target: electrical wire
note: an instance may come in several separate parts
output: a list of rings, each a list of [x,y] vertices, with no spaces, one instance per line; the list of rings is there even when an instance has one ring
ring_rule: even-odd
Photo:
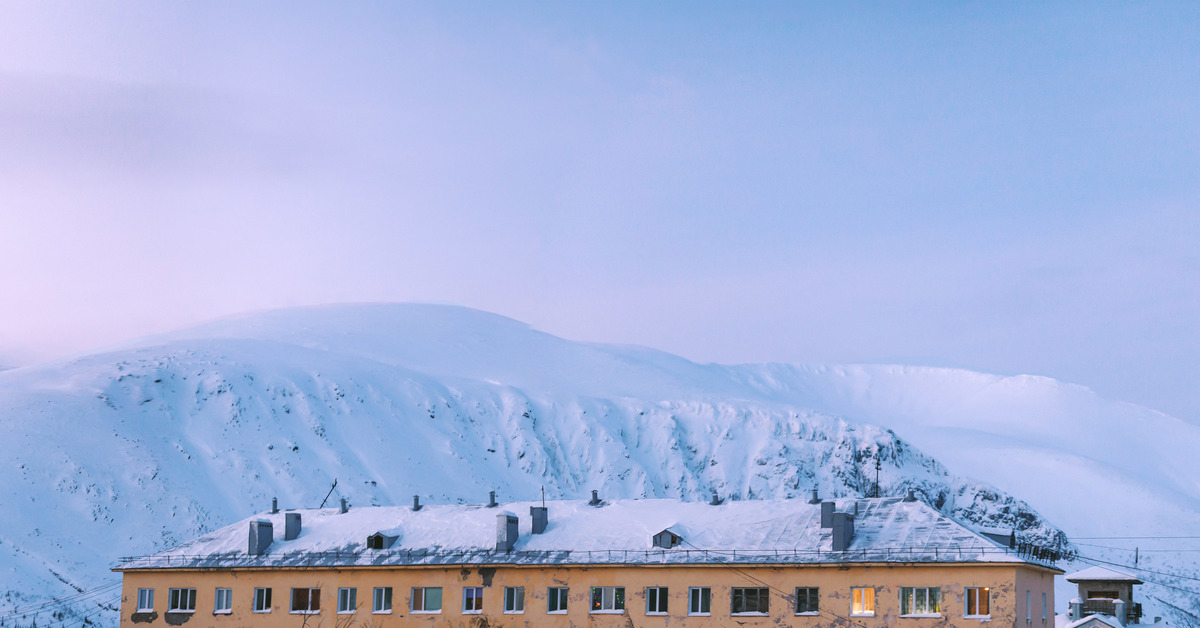
[[[6,619],[20,615],[37,614],[55,606],[70,606],[87,599],[96,597],[109,592],[115,588],[120,588],[122,580],[115,580],[94,589],[87,590],[68,596],[53,599],[38,605],[22,608],[17,608],[0,615],[0,619]]]

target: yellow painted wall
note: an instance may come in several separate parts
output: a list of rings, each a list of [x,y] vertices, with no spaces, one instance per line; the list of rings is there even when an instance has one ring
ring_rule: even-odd
[[[397,628],[410,626],[426,628],[628,628],[632,626],[683,628],[797,626],[802,628],[832,626],[983,626],[979,619],[963,619],[965,587],[991,587],[991,617],[986,626],[1053,627],[1053,571],[1030,566],[997,565],[752,566],[641,566],[541,567],[498,566],[492,570],[475,567],[370,568],[291,570],[180,571],[155,570],[124,572],[121,628],[163,628],[172,624],[196,628]],[[899,618],[899,593],[902,586],[940,586],[942,602],[940,618]],[[764,617],[730,616],[731,588],[771,586],[770,616]],[[590,614],[591,586],[624,586],[627,598],[624,615]],[[411,587],[443,587],[443,610],[439,615],[415,615],[409,611]],[[850,614],[850,588],[864,586],[876,588],[875,617],[855,617],[852,625],[838,619]],[[313,616],[289,613],[291,587],[321,587],[321,611]],[[796,587],[820,587],[820,617],[796,616],[788,599]],[[188,615],[165,614],[170,587],[197,588],[196,613]],[[712,587],[711,617],[688,617],[688,589],[695,586]],[[669,587],[669,607],[667,616],[647,616],[644,589],[649,586]],[[525,613],[518,615],[502,613],[504,586],[525,586]],[[546,612],[547,587],[569,586],[568,614],[552,615]],[[462,613],[462,587],[484,586],[484,607],[481,616]],[[381,586],[393,587],[393,612],[389,615],[372,613],[372,590]],[[351,616],[336,613],[338,587],[357,587],[358,611]],[[254,587],[272,587],[273,609],[267,614],[251,612]],[[233,588],[232,614],[213,615],[214,593],[216,587]],[[134,613],[139,587],[155,588],[155,615]],[[1024,591],[1029,590],[1034,603],[1033,623],[1025,623]],[[1041,592],[1047,593],[1049,621],[1041,624]]]

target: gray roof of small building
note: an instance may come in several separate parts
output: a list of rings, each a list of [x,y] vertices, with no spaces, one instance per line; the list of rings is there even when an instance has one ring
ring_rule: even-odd
[[[918,563],[1022,563],[1050,565],[996,544],[920,501],[906,502],[899,498],[836,499],[837,511],[856,513],[853,539],[847,551],[831,551],[831,530],[820,528],[820,505],[800,500],[762,500],[728,501],[721,505],[665,499],[606,500],[597,508],[583,500],[549,501],[549,522],[544,534],[532,535],[529,508],[541,502],[505,503],[506,510],[518,513],[520,535],[512,552],[495,550],[498,509],[472,505],[425,505],[417,512],[408,507],[361,507],[340,515],[338,508],[301,510],[303,526],[298,539],[283,541],[284,512],[259,514],[151,556],[125,558],[116,570],[151,569],[378,566],[466,564],[811,564],[861,562]],[[273,522],[274,540],[262,556],[250,556],[247,551],[249,521],[263,519]],[[666,528],[677,532],[685,541],[673,549],[653,548],[652,537]],[[387,550],[367,549],[367,537],[380,531],[400,539]]]
[[[1074,583],[1094,581],[1111,582],[1126,582],[1136,584],[1142,584],[1142,582],[1135,576],[1100,566],[1093,566],[1078,572],[1073,573],[1065,576],[1066,581]]]

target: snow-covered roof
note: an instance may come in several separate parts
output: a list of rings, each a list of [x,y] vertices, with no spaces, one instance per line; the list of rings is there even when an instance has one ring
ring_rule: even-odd
[[[1129,582],[1135,584],[1143,584],[1140,580],[1134,576],[1100,566],[1094,566],[1064,577],[1069,582],[1077,583],[1088,581],[1106,581]]]
[[[1093,614],[1065,624],[1064,628],[1125,628],[1118,619],[1110,615],[1100,614]]]
[[[831,551],[831,530],[820,528],[820,506],[797,500],[732,501],[718,506],[664,499],[613,500],[596,507],[582,500],[548,502],[549,522],[544,534],[532,535],[530,516],[519,516],[519,537],[512,552],[495,551],[498,508],[470,505],[424,505],[418,512],[406,507],[363,507],[341,514],[338,509],[301,510],[302,530],[297,539],[283,541],[285,512],[259,514],[158,554],[126,559],[116,569],[306,566],[472,564],[795,563],[884,562],[1022,562],[1040,564],[1038,560],[1001,548],[922,502],[882,499],[836,499],[836,511],[855,513],[854,536],[847,551]],[[250,556],[247,551],[249,522],[264,519],[272,522],[275,538],[263,556]],[[684,532],[684,543],[672,549],[653,548],[652,536],[667,528]],[[380,531],[400,539],[387,550],[367,549],[367,537]],[[504,504],[507,511],[526,513],[540,501]]]

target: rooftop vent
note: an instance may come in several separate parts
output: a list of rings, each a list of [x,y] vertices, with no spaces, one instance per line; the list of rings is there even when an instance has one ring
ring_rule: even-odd
[[[271,514],[275,514],[279,512],[277,498],[273,496],[272,500],[272,504],[270,512]]]
[[[532,534],[543,534],[548,524],[548,508],[544,506],[534,506],[529,508],[532,522],[532,526],[531,530]]]
[[[907,492],[906,497],[902,500],[905,502],[913,502],[917,501],[916,499],[914,490],[910,488]]]
[[[822,501],[818,495],[818,491],[815,487],[812,491],[812,496],[808,503],[813,504],[818,504]]]
[[[832,551],[844,551],[848,549],[854,534],[854,516],[848,513],[834,513],[832,525]]]
[[[652,542],[653,546],[665,549],[670,549],[679,545],[682,541],[682,537],[672,532],[668,529],[660,532],[652,537]]]
[[[518,525],[518,517],[510,513],[499,513],[497,516],[497,529],[496,552],[507,552],[512,551],[519,536]]]
[[[415,494],[413,498],[413,502],[412,511],[419,511],[422,507],[419,501],[419,496]]]
[[[339,513],[343,514],[348,513],[349,507],[345,498],[341,496],[340,501]]]
[[[599,506],[602,502],[598,496],[598,490],[592,490],[592,495],[591,499],[587,504],[594,506]]]
[[[820,521],[820,528],[833,528],[833,518],[836,504],[832,501],[824,501],[820,503],[821,508]]]
[[[285,540],[294,540],[300,535],[302,526],[301,514],[298,512],[285,512]]]
[[[710,505],[716,506],[722,504],[724,500],[721,499],[716,491],[713,491],[712,496],[710,501]]]
[[[271,522],[266,520],[255,520],[250,522],[248,545],[248,554],[252,556],[260,556],[264,554],[273,540],[273,527]]]
[[[494,490],[489,492],[489,501],[486,507],[492,508],[497,507],[498,503],[496,500],[496,494]]]

